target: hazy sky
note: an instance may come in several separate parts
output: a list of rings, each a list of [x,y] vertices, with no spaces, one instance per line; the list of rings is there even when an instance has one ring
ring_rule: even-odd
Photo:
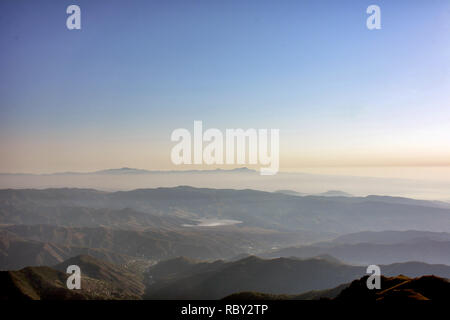
[[[170,169],[171,131],[181,127],[193,130],[193,120],[203,120],[204,127],[229,128],[279,128],[281,139],[281,169],[320,166],[411,166],[450,165],[450,0],[329,1],[161,0],[155,1],[83,0],[69,1],[1,0],[0,8],[0,172],[46,172],[72,170],[84,171],[125,166],[153,169]],[[66,7],[77,3],[82,9],[82,30],[69,31],[66,27]],[[366,8],[371,4],[380,5],[382,15],[382,30],[369,31],[366,27]]]

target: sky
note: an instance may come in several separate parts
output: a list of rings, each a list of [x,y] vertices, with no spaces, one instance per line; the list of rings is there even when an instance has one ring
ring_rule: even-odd
[[[0,172],[31,172],[86,171],[127,166],[148,169],[173,169],[169,153],[174,144],[169,137],[175,128],[193,129],[193,120],[202,120],[205,128],[280,128],[280,170],[300,170],[307,167],[381,167],[450,166],[450,2],[446,0],[347,1],[203,0],[128,1],[110,0],[1,0],[0,8]],[[82,30],[68,30],[66,8],[73,3],[81,7]],[[366,7],[376,3],[381,9],[381,30],[368,30]]]

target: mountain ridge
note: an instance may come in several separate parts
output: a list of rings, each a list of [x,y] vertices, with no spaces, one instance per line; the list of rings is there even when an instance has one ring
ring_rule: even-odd
[[[152,285],[147,288],[144,297],[148,299],[220,299],[237,292],[253,291],[271,294],[287,294],[291,295],[314,290],[325,290],[346,284],[362,277],[366,274],[366,267],[343,264],[330,259],[320,258],[301,259],[295,258],[285,258],[267,259],[251,256],[240,260],[231,262],[219,261],[207,263],[203,262],[180,268],[178,273],[172,268],[164,274],[165,266],[171,265],[170,261],[162,262],[160,266],[156,265],[149,268],[147,272],[148,277],[154,275]],[[402,274],[411,277],[416,277],[424,275],[434,275],[445,278],[450,278],[450,266],[429,264],[413,262],[406,262],[389,265],[380,265],[382,274],[386,276],[395,276]],[[315,295],[310,292],[309,296]]]
[[[257,173],[257,170],[252,169],[245,167],[241,167],[229,169],[222,169],[220,168],[204,170],[200,169],[196,170],[151,170],[125,167],[120,168],[102,169],[103,170],[91,171],[83,172],[71,171],[48,173],[19,173],[21,172],[13,173],[0,173],[0,175],[16,176],[24,176],[28,175],[33,176],[41,176],[64,175],[124,175],[133,174],[131,175],[140,174],[154,174],[181,173]]]

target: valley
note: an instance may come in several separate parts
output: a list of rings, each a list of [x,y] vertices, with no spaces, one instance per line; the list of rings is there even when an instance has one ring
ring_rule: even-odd
[[[450,229],[450,209],[445,203],[392,197],[354,197],[333,192],[322,195],[293,195],[286,191],[273,193],[254,190],[210,189],[183,186],[172,188],[141,189],[129,191],[107,192],[90,189],[16,189],[0,190],[0,268],[6,288],[27,299],[50,299],[56,294],[64,299],[219,299],[242,292],[255,292],[261,298],[336,298],[353,280],[363,278],[368,264],[378,264],[384,277],[406,276],[413,279],[432,275],[443,279],[450,278],[450,234],[443,231]],[[67,277],[64,269],[69,264],[80,265],[86,289],[77,293],[65,292],[63,279]],[[37,284],[33,278],[48,277]]]

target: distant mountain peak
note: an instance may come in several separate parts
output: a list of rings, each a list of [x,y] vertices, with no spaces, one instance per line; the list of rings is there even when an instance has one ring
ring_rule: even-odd
[[[109,169],[92,172],[91,174],[146,174],[152,172],[147,170],[127,167],[121,167],[123,168],[113,169]]]
[[[343,191],[337,190],[330,190],[319,194],[320,196],[337,197],[353,197],[353,195]]]
[[[285,189],[280,189],[282,190],[277,190],[273,193],[278,193],[287,195],[296,196],[303,196],[307,194],[299,192],[293,190]]]
[[[217,168],[213,169],[199,169],[177,170],[149,170],[136,168],[126,167],[116,168],[106,169],[94,171],[85,172],[69,171],[49,173],[36,174],[26,173],[0,173],[0,175],[13,176],[49,176],[72,175],[107,175],[148,174],[171,174],[202,173],[256,173],[256,170],[245,167],[226,169]]]

